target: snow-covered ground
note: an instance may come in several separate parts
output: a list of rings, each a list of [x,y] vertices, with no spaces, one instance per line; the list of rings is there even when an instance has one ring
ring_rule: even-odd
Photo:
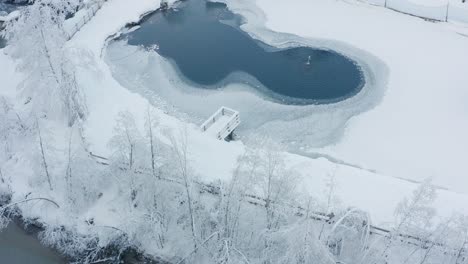
[[[369,210],[374,218],[381,222],[391,219],[394,205],[416,185],[390,177],[405,177],[417,180],[432,176],[436,183],[461,192],[467,191],[463,184],[468,184],[462,175],[468,173],[462,162],[468,153],[466,137],[468,126],[466,117],[467,109],[463,103],[468,94],[463,85],[468,83],[468,76],[463,74],[468,62],[466,58],[468,39],[461,37],[442,25],[437,25],[380,8],[374,8],[367,5],[353,5],[340,1],[317,0],[313,1],[277,2],[259,0],[255,3],[265,12],[266,26],[276,31],[292,33],[305,37],[335,39],[370,52],[385,62],[390,69],[387,91],[380,105],[350,121],[342,139],[335,145],[319,150],[337,158],[379,172],[374,173],[347,166],[336,165],[323,159],[314,160],[291,154],[291,165],[296,164],[310,184],[307,188],[314,193],[319,193],[324,186],[324,178],[338,166],[339,194],[346,203]],[[106,138],[110,138],[115,117],[119,110],[128,109],[141,117],[146,105],[145,100],[138,95],[130,93],[112,78],[110,71],[102,61],[97,60],[96,68],[102,71],[93,78],[83,78],[103,85],[85,85],[91,115],[87,123],[86,135],[96,153],[107,155]],[[99,57],[106,36],[116,32],[126,22],[137,20],[139,16],[151,7],[151,1],[142,1],[122,9],[124,1],[115,0],[106,4],[98,15],[76,35],[72,43],[89,48],[92,53]],[[242,144],[218,142],[199,133],[197,127],[189,125],[193,166],[202,177],[208,181],[230,174],[238,154],[242,152]],[[450,215],[452,210],[468,211],[468,196],[441,191],[437,204],[442,215]],[[176,119],[163,114],[162,124],[169,127],[186,126]],[[243,1],[243,11],[259,12],[250,1]],[[293,18],[283,19],[284,12],[298,14]],[[107,18],[119,14],[120,21]],[[345,21],[353,13],[353,24]],[[233,8],[240,2],[230,1]],[[311,21],[304,25],[303,17]],[[261,26],[251,24],[247,29]],[[448,207],[447,200],[452,201]]]
[[[343,122],[331,128],[340,131],[341,125],[346,127],[344,135],[335,145],[310,151],[318,151],[377,172],[372,172],[351,166],[334,163],[323,158],[314,159],[294,154],[287,154],[287,166],[296,169],[304,180],[303,189],[315,196],[322,196],[328,174],[336,174],[338,187],[336,195],[347,205],[361,208],[370,212],[375,222],[381,223],[393,220],[393,211],[398,201],[410,193],[417,185],[393,177],[405,177],[418,180],[433,175],[436,183],[460,192],[468,192],[465,176],[468,170],[462,164],[468,153],[467,140],[463,137],[468,132],[466,99],[468,94],[463,85],[468,83],[468,76],[463,74],[467,67],[467,50],[468,40],[443,25],[437,25],[380,8],[332,0],[256,1],[229,1],[229,6],[245,15],[249,23],[245,29],[265,39],[263,24],[276,31],[292,33],[305,38],[337,40],[359,48],[363,54],[370,53],[385,63],[389,70],[387,91],[379,105],[347,122],[348,118],[363,111],[337,114],[328,118],[329,122]],[[117,114],[122,110],[130,110],[137,118],[137,123],[141,128],[148,101],[140,95],[131,92],[115,80],[109,67],[103,59],[103,51],[108,37],[117,32],[128,22],[138,21],[141,15],[156,8],[159,1],[145,0],[134,1],[122,0],[113,0],[106,3],[93,19],[74,36],[69,45],[82,51],[80,55],[84,62],[77,75],[81,87],[85,90],[89,111],[84,133],[90,149],[96,154],[109,155],[107,143],[111,137]],[[238,156],[244,152],[243,142],[226,143],[208,137],[201,132],[196,124],[188,124],[159,110],[160,125],[173,130],[188,129],[190,163],[201,179],[208,182],[221,178],[230,177]],[[450,216],[453,211],[468,213],[468,195],[447,191],[440,191],[435,205],[442,216]],[[0,69],[7,69],[8,76],[15,76],[9,57],[2,55],[0,59]],[[9,88],[16,86],[18,78],[10,78]],[[104,202],[95,208],[96,213],[103,210]],[[339,134],[332,139],[339,139],[341,134],[334,131],[327,131],[331,134]],[[95,221],[111,221],[106,216]],[[306,127],[311,125],[305,122],[296,125]],[[296,15],[284,19],[284,13]],[[172,86],[167,79],[165,85]]]
[[[324,159],[312,159],[291,155],[291,163],[301,171],[309,183],[306,188],[316,194],[321,192],[327,174],[336,171],[340,189],[339,195],[347,204],[357,206],[370,211],[373,217],[380,223],[392,218],[393,208],[402,197],[408,194],[415,185],[391,177],[405,177],[418,180],[431,176],[435,177],[435,182],[463,192],[463,178],[459,176],[464,172],[462,161],[467,152],[463,145],[466,141],[462,136],[467,127],[461,107],[461,96],[465,95],[462,84],[468,82],[461,74],[463,67],[456,67],[466,62],[457,53],[463,55],[465,40],[442,25],[436,25],[384,9],[332,1],[297,1],[294,5],[258,1],[258,5],[266,14],[268,27],[283,32],[289,32],[305,37],[335,39],[369,51],[383,60],[390,67],[389,84],[382,104],[369,112],[353,119],[349,124],[343,139],[336,145],[319,150],[350,163],[379,172],[375,173],[348,166],[337,165]],[[198,135],[195,127],[192,136],[197,135],[192,148],[194,167],[208,181],[227,174],[232,169],[236,154],[242,152],[242,146],[211,141]],[[454,210],[468,212],[468,199],[466,195],[441,191],[437,206],[441,214],[447,216]],[[96,131],[110,133],[112,125],[104,125],[102,119],[111,122],[112,118],[92,117],[88,131],[92,139],[91,128],[96,127]],[[444,57],[444,51],[435,49],[436,44],[431,43],[417,47],[425,40],[421,37],[442,41],[450,47],[451,53]],[[356,13],[357,26],[350,25],[344,21],[340,23],[339,16],[326,16],[335,13]],[[378,115],[367,122],[362,123],[362,134],[350,139],[350,134],[358,121],[369,115]],[[298,19],[283,21],[282,14],[288,10],[297,14]],[[408,37],[407,50],[394,45],[404,36]],[[442,60],[446,65],[455,65],[449,69],[429,62],[435,59]],[[245,7],[245,1],[243,8],[236,11],[259,12],[254,6]],[[451,85],[444,85],[445,89],[438,89],[437,83],[449,79]],[[95,144],[96,151],[105,153],[106,149],[103,144]],[[112,96],[109,100],[114,100],[118,90],[115,85],[112,89]],[[213,158],[223,155],[222,162],[213,164]],[[255,26],[262,28],[262,24],[245,26],[247,30],[255,30]],[[300,17],[307,17],[312,21],[305,26]],[[432,52],[431,56],[423,56],[427,45]],[[412,43],[421,28],[420,42]],[[381,28],[393,28],[388,37]],[[136,104],[126,99],[131,109],[136,109]],[[170,81],[153,85],[173,86]],[[339,150],[348,143],[349,152]],[[407,71],[414,71],[414,77],[406,76]],[[440,35],[448,35],[448,40],[440,40]],[[179,122],[172,120],[166,125],[171,126]],[[389,105],[385,111],[379,110],[385,104]],[[446,131],[450,134],[444,137],[440,131]],[[438,156],[442,152],[452,158]],[[425,72],[439,72],[430,76]],[[439,108],[430,103],[438,102]],[[319,22],[327,18],[329,23]],[[445,130],[443,126],[455,128]],[[229,4],[234,8],[236,1]],[[96,135],[94,142],[100,141]],[[435,149],[428,153],[427,148]],[[388,49],[393,43],[394,49]],[[453,96],[455,90],[459,96]],[[382,15],[388,19],[383,21]],[[415,59],[407,60],[408,56]]]
[[[463,2],[463,0],[364,0],[365,2],[376,5],[383,6],[401,12],[424,18],[440,21],[446,21],[455,22],[468,23],[468,2]]]
[[[385,95],[381,103],[373,109],[352,119],[348,124],[343,137],[333,145],[317,150],[337,158],[386,175],[417,180],[433,176],[435,183],[458,192],[468,193],[467,169],[464,163],[468,154],[468,110],[466,102],[468,98],[466,67],[468,67],[468,38],[459,35],[444,24],[436,24],[378,7],[341,1],[316,0],[312,1],[298,0],[283,2],[274,2],[262,0],[255,1],[264,14],[267,27],[280,32],[287,32],[311,38],[322,38],[338,40],[367,51],[381,59],[389,67],[389,79]],[[249,5],[249,1],[238,1],[241,13]],[[293,13],[295,16],[284,19],[286,13]],[[306,16],[308,23],[303,23]],[[352,24],[348,21],[352,17]]]

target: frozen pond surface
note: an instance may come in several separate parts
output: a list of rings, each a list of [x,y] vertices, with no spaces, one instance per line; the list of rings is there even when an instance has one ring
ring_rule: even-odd
[[[215,88],[230,82],[246,82],[254,87],[267,89],[271,100],[281,98],[283,103],[296,104],[324,103],[332,101],[338,101],[356,94],[363,87],[364,79],[362,72],[354,61],[336,52],[328,50],[308,47],[292,47],[281,49],[272,47],[254,39],[244,32],[240,30],[241,18],[228,10],[225,4],[207,2],[203,0],[182,1],[177,8],[164,11],[158,11],[145,18],[138,29],[123,36],[128,39],[128,45],[142,45],[151,49],[156,49],[159,54],[173,61],[180,73],[197,87],[202,88]],[[243,76],[233,77],[233,73],[238,72],[248,73],[249,77]]]
[[[242,123],[236,130],[236,134],[242,138],[247,139],[258,134],[268,136],[274,140],[283,143],[293,152],[301,152],[311,147],[318,147],[334,143],[342,136],[347,120],[374,107],[380,102],[386,86],[388,71],[386,66],[381,60],[369,53],[344,43],[332,40],[306,38],[292,34],[275,32],[265,27],[261,12],[252,7],[236,8],[232,10],[246,18],[239,27],[239,18],[228,11],[224,5],[216,4],[208,4],[203,0],[182,1],[176,10],[163,13],[157,12],[144,18],[141,27],[134,27],[130,33],[124,31],[122,36],[106,46],[105,59],[109,66],[115,79],[128,89],[145,97],[155,106],[180,119],[199,125],[222,106],[230,107],[240,112]],[[153,32],[169,29],[164,27],[156,29],[160,22],[172,27],[172,38],[181,38],[191,33],[183,31],[186,23],[192,20],[200,19],[216,25],[220,29],[232,32],[226,36],[240,38],[251,44],[245,44],[261,53],[270,54],[276,52],[286,54],[288,50],[319,52],[315,55],[325,52],[350,62],[354,69],[359,71],[360,88],[356,91],[351,88],[348,95],[323,100],[303,99],[283,95],[269,87],[263,86],[254,76],[239,71],[233,72],[220,82],[213,85],[203,85],[187,76],[175,60],[162,54],[164,47],[159,43],[159,49],[154,46],[158,37]],[[208,73],[203,70],[207,67],[205,59],[190,62],[189,68],[196,66],[202,76]],[[304,55],[305,59],[295,57],[296,64],[307,69],[308,56]],[[141,46],[135,37],[146,31],[147,43]],[[194,19],[186,16],[180,22],[179,12],[193,12]],[[219,43],[226,41],[215,35],[209,35],[210,40]],[[192,50],[189,42],[177,44]],[[219,58],[220,68],[229,65]],[[196,18],[199,12],[204,12],[206,18]],[[221,78],[222,74],[215,70],[215,75]],[[189,2],[196,5],[187,9]],[[311,67],[315,63],[311,54]],[[300,83],[300,80],[291,80],[292,83]],[[198,54],[187,54],[187,56],[198,56]],[[179,51],[186,53],[179,45]],[[217,46],[208,49],[222,49]],[[193,35],[193,41],[199,41]],[[249,57],[242,57],[249,62]],[[298,47],[315,47],[296,49]],[[207,61],[216,62],[214,58]],[[167,47],[174,50],[178,47]],[[358,67],[352,61],[357,61]],[[298,71],[297,75],[304,74]]]
[[[50,249],[45,247],[34,237],[30,235],[13,223],[11,223],[8,227],[0,232],[0,263],[17,264],[27,264],[31,263],[38,264],[58,264],[67,263],[64,259]]]

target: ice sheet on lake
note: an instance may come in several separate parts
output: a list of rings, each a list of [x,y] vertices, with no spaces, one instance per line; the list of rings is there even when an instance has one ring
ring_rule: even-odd
[[[223,105],[239,110],[243,122],[237,132],[242,138],[256,133],[267,134],[276,140],[288,143],[292,146],[310,147],[321,146],[336,141],[342,133],[347,120],[354,116],[375,106],[383,95],[387,71],[385,66],[374,57],[362,51],[353,49],[354,54],[350,54],[351,48],[339,43],[334,43],[326,41],[314,41],[302,39],[296,36],[271,33],[269,39],[265,42],[281,47],[287,47],[302,44],[324,47],[332,47],[357,61],[364,70],[366,79],[366,85],[359,94],[342,102],[326,105],[309,105],[305,106],[287,105],[272,102],[265,98],[259,90],[244,84],[231,82],[220,84],[218,89],[199,89],[181,76],[171,62],[152,51],[147,51],[142,48],[127,45],[124,41],[114,42],[108,46],[106,59],[113,71],[115,78],[131,90],[142,94],[160,107],[164,105],[167,111],[182,115],[192,122],[199,123]],[[240,73],[227,79],[238,80],[250,77]]]

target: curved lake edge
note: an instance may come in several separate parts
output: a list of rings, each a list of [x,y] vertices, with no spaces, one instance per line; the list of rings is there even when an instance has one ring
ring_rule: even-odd
[[[244,71],[244,69],[232,70],[226,76],[212,84],[200,84],[190,79],[184,74],[175,59],[170,56],[162,55],[157,51],[153,49],[154,45],[144,48],[157,53],[172,65],[173,71],[177,73],[177,77],[191,87],[199,89],[201,94],[205,90],[214,90],[226,87],[231,84],[241,84],[251,86],[251,92],[262,98],[279,104],[298,105],[309,105],[332,104],[344,101],[357,95],[366,85],[369,74],[366,73],[367,69],[362,63],[346,53],[334,49],[328,45],[320,45],[307,39],[290,34],[274,33],[288,40],[283,43],[277,43],[266,41],[268,39],[260,37],[244,28],[245,24],[248,24],[249,18],[240,12],[236,12],[230,8],[229,3],[223,1],[209,0],[181,0],[173,4],[173,10],[184,10],[186,2],[195,1],[205,2],[208,4],[218,4],[226,9],[235,19],[225,20],[219,17],[218,22],[226,25],[230,27],[251,39],[256,45],[268,53],[272,51],[276,52],[280,52],[302,48],[309,49],[313,52],[325,52],[330,55],[342,58],[354,66],[360,80],[357,84],[349,84],[350,88],[345,94],[339,94],[330,98],[313,98],[290,96],[270,89],[268,85],[264,85],[253,75]],[[133,40],[131,45],[129,38],[131,32],[139,30],[140,27],[148,27],[144,23],[154,24],[151,20],[161,10],[156,10],[143,15],[138,22],[129,24],[117,35],[113,39],[113,41],[126,41],[128,45],[145,47],[141,43],[139,44]],[[182,11],[167,11],[170,12],[184,12]],[[317,67],[321,68],[320,61]],[[342,77],[346,80],[346,76]]]
[[[364,84],[359,91],[350,96],[339,101],[332,102],[329,104],[341,105],[346,103],[346,101],[362,101],[361,98],[352,99],[355,97],[362,97],[366,95],[375,99],[374,106],[378,104],[383,96],[388,80],[389,70],[386,64],[380,59],[369,52],[358,48],[348,43],[330,39],[322,39],[307,37],[302,37],[294,34],[274,31],[267,27],[267,18],[265,14],[255,3],[250,1],[230,0],[207,0],[216,3],[222,3],[226,5],[229,10],[243,19],[240,29],[254,39],[279,49],[285,49],[303,46],[325,50],[338,53],[352,60],[362,72],[364,76]]]
[[[252,37],[274,47],[285,48],[296,45],[303,45],[336,51],[350,58],[359,64],[366,79],[365,85],[358,93],[342,101],[326,104],[297,105],[279,104],[265,98],[259,90],[247,85],[223,87],[222,91],[216,90],[199,89],[185,83],[168,60],[157,53],[143,48],[114,41],[108,45],[104,57],[113,72],[114,78],[130,91],[137,93],[146,98],[154,105],[167,113],[190,123],[196,123],[201,121],[212,113],[205,112],[194,114],[175,103],[173,98],[166,97],[170,93],[179,95],[196,96],[204,100],[208,97],[218,99],[221,93],[243,92],[247,90],[248,94],[242,94],[258,104],[273,106],[281,113],[273,119],[257,121],[253,129],[247,127],[245,118],[240,128],[245,136],[259,131],[264,132],[275,130],[278,122],[285,125],[297,125],[289,128],[287,133],[296,129],[303,129],[293,122],[299,120],[304,123],[306,116],[314,115],[313,122],[320,118],[327,121],[330,116],[334,119],[332,123],[326,122],[320,122],[320,127],[316,127],[314,122],[303,139],[298,140],[296,135],[285,135],[286,131],[280,131],[280,136],[270,136],[279,142],[296,145],[286,149],[293,153],[300,154],[307,150],[332,144],[341,139],[348,120],[377,106],[384,96],[389,73],[387,65],[379,58],[367,51],[358,48],[348,43],[332,40],[301,37],[293,34],[273,32],[265,26],[266,19],[263,12],[254,3],[231,0],[224,2],[229,10],[234,13],[242,16],[244,20],[241,29]],[[165,90],[156,91],[153,83],[143,86],[121,76],[118,72],[120,64],[114,61],[115,58],[120,59],[118,48],[134,53],[131,57],[138,56],[142,59],[152,60],[151,65],[161,68],[157,70],[153,68],[149,69],[163,78],[170,79],[169,84],[166,80],[165,85],[171,85],[170,89],[166,87],[160,87]],[[182,87],[176,87],[175,82],[183,83]],[[297,143],[301,143],[301,150],[296,149]],[[217,108],[211,104],[212,112]],[[235,107],[227,102],[225,105]],[[238,108],[242,111],[247,109]],[[220,103],[216,103],[219,108]]]
[[[209,93],[214,90],[221,90],[232,84],[237,84],[246,86],[244,89],[264,100],[279,104],[286,105],[304,106],[305,105],[323,105],[339,103],[353,97],[361,92],[365,87],[369,75],[366,72],[361,65],[354,61],[362,75],[363,80],[360,85],[344,96],[339,97],[332,99],[312,99],[298,98],[280,94],[271,90],[260,82],[257,78],[243,71],[233,71],[220,81],[214,84],[208,85],[201,85],[191,80],[183,74],[177,63],[174,59],[161,56],[161,58],[169,64],[170,68],[165,69],[169,75],[174,75],[188,86],[194,89],[186,92],[196,94],[200,94]],[[292,42],[283,49],[288,49],[296,47],[306,47],[310,48],[310,46],[306,46],[299,42]],[[337,52],[333,50],[326,50],[330,52]]]

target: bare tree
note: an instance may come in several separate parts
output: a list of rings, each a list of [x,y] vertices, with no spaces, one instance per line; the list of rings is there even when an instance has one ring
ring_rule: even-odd
[[[68,191],[67,193],[70,193],[72,189],[71,179],[72,177],[72,141],[73,131],[71,128],[69,132],[68,149],[67,154],[68,158],[67,159],[66,178],[66,183]]]
[[[336,166],[333,171],[327,174],[326,185],[327,190],[326,191],[327,195],[325,211],[326,214],[331,214],[330,210],[332,205],[333,200],[336,199],[335,194],[335,190],[337,185],[336,178]],[[322,221],[321,228],[319,234],[318,239],[321,240],[323,232],[324,232],[325,224],[327,223],[323,222]]]
[[[188,162],[188,134],[187,129],[185,126],[179,133],[177,138],[170,134],[170,140],[173,154],[175,158],[179,172],[179,177],[182,179],[185,191],[190,224],[191,233],[195,248],[198,248],[198,243],[197,228],[195,210],[194,206],[193,185],[193,181],[192,176],[189,171]]]
[[[214,243],[216,255],[216,263],[221,263],[225,264],[234,263],[250,263],[247,257],[238,246],[246,242],[242,236],[239,240],[239,232],[246,232],[245,228],[242,224],[241,214],[247,203],[246,197],[249,193],[253,193],[252,184],[255,171],[259,163],[257,158],[244,154],[238,158],[236,167],[234,170],[231,180],[222,186],[219,197],[220,210],[218,212],[219,220],[218,238]]]
[[[293,171],[286,169],[281,151],[281,146],[275,143],[268,138],[259,138],[257,141],[257,146],[248,150],[248,158],[258,163],[258,165],[253,172],[256,183],[261,193],[261,197],[265,199],[264,209],[266,214],[267,230],[271,230],[277,227],[282,215],[278,210],[286,209],[283,205],[290,203],[295,196],[298,175]]]
[[[402,235],[413,235],[417,237],[421,236],[423,234],[427,234],[427,229],[431,227],[433,218],[435,215],[435,209],[431,206],[436,197],[436,189],[431,183],[431,179],[427,178],[418,188],[414,190],[410,198],[404,198],[398,205],[395,211],[395,226],[390,233],[390,236],[386,242],[380,256],[375,263],[381,261],[385,263],[388,257],[389,250],[391,249],[396,239]]]
[[[83,119],[86,114],[86,104],[76,81],[74,64],[69,57],[70,53],[65,44],[68,38],[62,27],[67,15],[75,11],[80,1],[36,0],[24,9],[21,16],[16,20],[7,23],[3,36],[9,41],[9,53],[19,59],[19,68],[26,76],[20,87],[23,95],[27,98],[31,98],[34,112],[44,112],[50,117],[55,116],[65,116],[70,127],[78,119]],[[58,106],[62,111],[56,111]]]
[[[154,131],[158,124],[158,121],[156,116],[154,112],[150,107],[148,104],[147,108],[147,112],[145,118],[145,122],[146,136],[149,140],[149,146],[151,158],[150,162],[151,164],[151,169],[153,177],[160,179],[160,175],[157,171],[157,168],[156,161],[157,163],[156,145],[155,131]]]
[[[46,157],[45,153],[43,140],[39,123],[37,117],[36,118],[36,127],[39,141],[39,145],[42,163],[43,167],[47,180],[49,187],[51,191],[53,190],[50,173],[48,168],[49,168]]]
[[[463,215],[459,215],[455,217],[455,232],[457,236],[458,234],[459,239],[455,240],[454,247],[456,250],[456,255],[455,264],[463,264],[468,263],[468,216]]]
[[[142,138],[137,128],[133,115],[128,111],[120,111],[118,114],[114,128],[114,134],[109,143],[109,145],[113,151],[112,158],[114,167],[124,169],[125,177],[130,177],[130,196],[132,201],[135,201],[137,195],[137,191],[135,179],[135,162],[141,160],[136,157],[137,148],[141,142]],[[135,202],[133,206],[136,206]]]
[[[134,168],[135,158],[135,153],[138,142],[141,140],[141,137],[138,130],[136,126],[135,120],[132,114],[128,111],[122,111],[118,113],[118,114],[114,128],[114,134],[109,143],[109,146],[115,151],[114,155],[119,161],[123,161],[130,172]]]

